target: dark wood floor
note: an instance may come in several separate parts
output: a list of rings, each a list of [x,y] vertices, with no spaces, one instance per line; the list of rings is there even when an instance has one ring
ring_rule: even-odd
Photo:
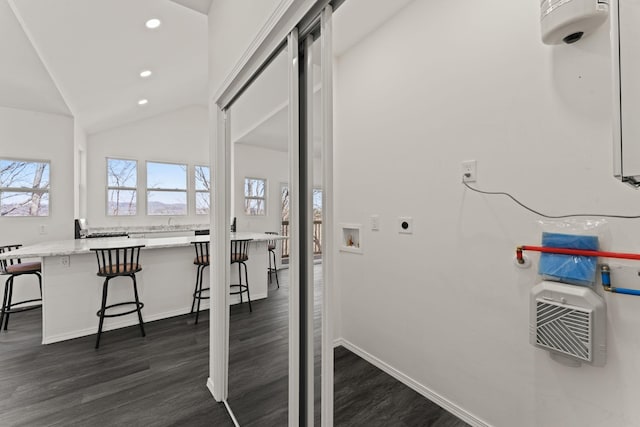
[[[0,333],[0,426],[234,426],[221,403],[215,403],[207,389],[209,336],[207,314],[194,326],[192,316],[183,316],[147,323],[147,338],[139,337],[139,329],[132,327],[104,333],[99,351],[94,350],[94,336],[41,346],[41,312],[36,310],[13,315],[9,331]],[[287,378],[286,358],[287,350],[287,289],[286,270],[282,270],[280,290],[271,285],[269,299],[255,302],[253,313],[249,314],[247,305],[232,307],[230,339],[230,403],[242,426],[286,426]],[[414,426],[459,427],[467,425],[341,346],[335,350],[335,426]]]

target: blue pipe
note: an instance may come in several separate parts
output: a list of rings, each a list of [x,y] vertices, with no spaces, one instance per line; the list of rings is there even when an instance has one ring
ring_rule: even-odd
[[[614,293],[624,294],[629,295],[640,296],[640,290],[631,289],[625,288],[616,288],[611,286],[611,282],[610,271],[608,265],[601,265],[601,272],[602,284],[605,290]]]
[[[615,293],[631,295],[640,296],[640,290],[629,289],[625,288],[615,288],[611,287],[611,292]]]

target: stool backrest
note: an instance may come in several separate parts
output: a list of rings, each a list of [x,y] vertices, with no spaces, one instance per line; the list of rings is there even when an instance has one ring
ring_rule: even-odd
[[[249,243],[253,239],[245,239],[241,240],[231,240],[231,263],[238,262],[242,262],[248,260],[248,251]]]
[[[270,246],[275,246],[276,244],[276,240],[269,239],[268,241],[267,239],[267,245]],[[264,233],[264,234],[271,235],[279,235],[279,233],[278,232],[273,232],[269,231]]]
[[[21,261],[18,257],[13,259],[4,259],[0,260],[0,271],[6,271],[8,266],[21,263]],[[20,248],[23,245],[19,244],[17,245],[10,245],[0,246],[0,254],[4,254]]]
[[[209,264],[209,259],[210,261],[209,254],[210,256],[209,249],[209,242],[192,242],[195,248],[196,256],[196,263],[201,264]]]
[[[126,275],[134,273],[142,269],[139,263],[140,249],[146,245],[136,245],[136,246],[101,248],[91,248],[90,250],[95,252],[98,264],[98,276],[109,276]]]

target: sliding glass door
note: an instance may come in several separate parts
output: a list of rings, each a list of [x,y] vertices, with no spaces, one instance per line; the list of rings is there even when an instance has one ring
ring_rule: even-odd
[[[330,311],[333,242],[331,160],[331,7],[327,6],[304,19],[262,63],[253,66],[249,77],[239,77],[217,101],[217,146],[215,150],[215,203],[213,245],[213,284],[211,388],[217,400],[224,401],[239,425],[332,425],[333,342]],[[229,250],[234,241],[253,237],[246,270],[232,264],[236,254]],[[247,271],[252,306],[234,292]],[[265,232],[278,233],[271,242],[265,238]],[[233,218],[237,233],[229,232]]]

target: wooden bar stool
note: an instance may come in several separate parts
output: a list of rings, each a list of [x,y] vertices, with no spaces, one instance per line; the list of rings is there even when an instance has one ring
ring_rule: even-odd
[[[210,299],[209,295],[204,296],[201,294],[205,291],[209,291],[210,287],[203,288],[203,273],[205,268],[209,266],[210,262],[209,247],[209,242],[192,242],[195,248],[196,256],[193,264],[197,266],[197,274],[191,310],[192,314],[196,306],[196,299],[197,301],[197,306],[195,324],[199,323],[198,322],[200,307],[200,303],[202,299]]]
[[[275,274],[277,286],[279,289],[279,284],[277,267],[276,260],[277,259],[276,254],[276,240],[267,240],[267,246],[269,259],[268,276],[268,280],[270,284],[272,282],[271,273]],[[278,235],[278,232],[265,232],[265,234],[270,235]],[[273,258],[273,264],[271,263]]]
[[[243,293],[246,292],[250,310],[252,312],[248,279],[247,266],[245,262],[249,260],[248,251],[249,242],[253,239],[244,239],[242,240],[232,240],[231,245],[230,262],[232,265],[236,263],[238,264],[238,268],[239,284],[230,284],[230,288],[238,288],[238,290],[230,293],[230,295],[240,295],[240,303],[243,304]],[[245,283],[242,282],[242,265],[244,267]]]
[[[41,262],[23,262],[18,258],[14,259],[0,260],[0,274],[10,276],[6,279],[0,318],[0,331],[3,327],[7,331],[10,314],[40,308],[43,304],[37,304],[14,308],[16,306],[34,302],[42,301],[42,291]],[[14,278],[19,276],[32,274],[37,276],[39,283],[40,298],[27,300],[16,302],[12,302],[13,294]],[[0,254],[4,254],[20,248],[23,245],[8,245],[4,246],[0,246]]]
[[[139,301],[136,278],[136,273],[142,270],[139,260],[140,249],[145,245],[139,245],[137,246],[102,248],[91,248],[96,254],[98,265],[97,276],[105,278],[103,285],[102,300],[101,308],[96,314],[100,318],[95,348],[98,350],[105,316],[106,317],[117,317],[126,315],[137,312],[142,336],[145,337],[144,325],[141,310],[145,305]],[[132,278],[135,301],[123,302],[107,305],[108,284],[110,280],[119,276],[126,277]],[[134,309],[122,313],[106,314],[106,311],[112,308],[134,304]]]

